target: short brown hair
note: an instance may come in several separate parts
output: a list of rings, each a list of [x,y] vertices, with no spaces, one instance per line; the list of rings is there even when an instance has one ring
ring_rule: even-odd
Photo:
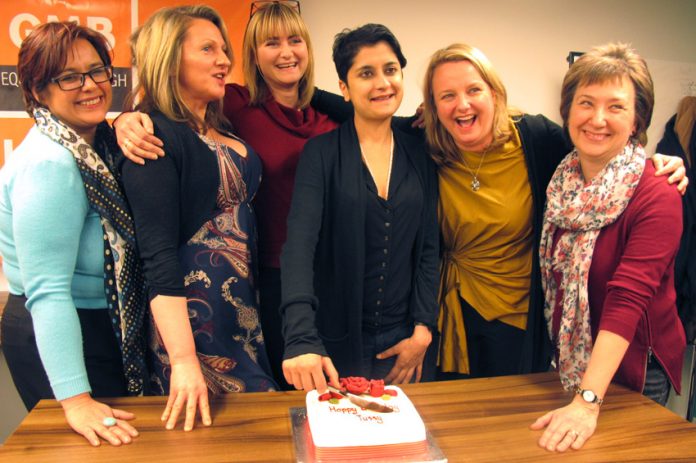
[[[34,92],[39,93],[45,89],[53,78],[57,77],[64,69],[75,40],[82,39],[87,40],[94,48],[105,66],[110,66],[112,61],[111,48],[105,37],[96,31],[80,25],[75,22],[64,21],[62,22],[49,22],[38,26],[22,43],[19,51],[17,70],[26,111],[32,116],[35,108],[44,106],[34,97]]]
[[[460,151],[453,138],[439,121],[434,97],[432,81],[437,67],[445,63],[468,61],[473,65],[491,90],[495,98],[493,121],[493,136],[491,147],[499,147],[511,138],[511,134],[509,118],[514,115],[519,115],[519,111],[507,107],[507,92],[497,72],[482,51],[470,45],[456,43],[436,51],[431,57],[427,68],[423,85],[425,129],[427,142],[432,152],[432,157],[438,165],[449,165],[461,159]]]
[[[307,67],[299,83],[298,96],[298,102],[299,108],[305,108],[310,104],[314,91],[314,62],[312,45],[307,27],[297,10],[281,2],[274,2],[264,6],[256,11],[250,19],[245,32],[243,43],[243,73],[246,85],[249,91],[251,105],[261,105],[270,95],[270,91],[258,67],[257,59],[258,47],[262,42],[274,35],[284,32],[291,36],[296,35],[301,37],[307,46],[308,58]]]
[[[646,63],[629,45],[621,43],[609,43],[594,48],[575,61],[566,74],[562,83],[560,110],[563,121],[564,127],[567,128],[571,105],[578,87],[617,80],[627,77],[633,84],[635,91],[635,124],[636,128],[633,137],[643,144],[647,142],[646,132],[651,122],[654,104],[654,91],[653,82]]]

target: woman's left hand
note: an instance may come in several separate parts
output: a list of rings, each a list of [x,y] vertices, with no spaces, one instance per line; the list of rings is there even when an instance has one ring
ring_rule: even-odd
[[[385,378],[385,382],[394,384],[410,382],[415,372],[415,382],[420,382],[422,374],[422,365],[426,351],[432,340],[432,335],[429,329],[425,326],[417,325],[414,329],[413,335],[409,338],[404,339],[395,345],[377,355],[377,359],[385,359],[397,355],[396,362],[394,366]]]
[[[549,451],[563,452],[570,447],[576,450],[580,449],[588,439],[592,436],[596,429],[599,412],[599,406],[579,402],[577,398],[567,406],[554,410],[537,419],[529,428],[535,430],[546,429],[538,441],[539,445]]]
[[[658,176],[670,174],[668,181],[669,184],[678,183],[677,188],[679,192],[683,195],[685,194],[689,182],[683,160],[679,157],[675,156],[670,156],[657,153],[652,157],[652,161],[656,169],[655,175]]]

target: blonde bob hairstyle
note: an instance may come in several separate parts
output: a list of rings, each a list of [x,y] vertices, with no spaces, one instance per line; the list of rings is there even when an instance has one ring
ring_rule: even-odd
[[[307,28],[299,13],[291,7],[281,2],[270,3],[256,11],[250,19],[245,32],[243,43],[243,73],[250,96],[250,105],[261,105],[271,94],[258,65],[257,55],[259,46],[268,39],[283,34],[290,36],[299,36],[306,43],[308,54],[308,60],[307,67],[299,82],[298,95],[298,107],[302,109],[309,106],[314,92],[314,70],[313,49]]]
[[[625,77],[633,84],[635,92],[635,131],[630,138],[644,145],[647,141],[646,133],[651,121],[654,104],[654,88],[652,79],[645,60],[636,53],[629,45],[621,43],[610,43],[594,48],[577,59],[566,73],[562,84],[560,110],[565,129],[567,129],[571,106],[577,89],[584,86],[614,81],[619,82]]]
[[[436,69],[443,63],[468,61],[475,67],[492,92],[494,99],[493,132],[493,140],[489,148],[494,148],[500,146],[510,139],[511,133],[509,117],[521,114],[517,111],[507,107],[507,92],[499,76],[486,56],[479,49],[466,44],[456,43],[437,51],[431,56],[426,72],[424,82],[424,113],[426,138],[434,160],[440,166],[453,164],[461,159],[461,152],[454,139],[440,122],[438,117],[432,82]]]
[[[139,80],[129,99],[130,104],[137,100],[136,109],[144,112],[159,111],[169,119],[180,122],[186,122],[193,129],[203,133],[210,127],[229,130],[229,125],[222,112],[222,100],[208,103],[204,120],[192,112],[183,99],[179,79],[183,45],[189,26],[194,19],[203,19],[211,22],[219,29],[225,44],[227,57],[233,63],[232,49],[228,39],[227,30],[223,20],[213,8],[203,5],[162,8],[153,14],[131,37],[131,49]]]

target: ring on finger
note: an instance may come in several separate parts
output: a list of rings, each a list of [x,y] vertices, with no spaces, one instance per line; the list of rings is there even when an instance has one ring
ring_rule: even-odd
[[[571,440],[575,440],[578,438],[579,434],[580,433],[573,429],[570,429],[567,434],[573,439]]]
[[[130,149],[131,141],[127,138],[126,137],[123,144],[126,149]]]
[[[113,417],[105,417],[102,422],[103,425],[107,427],[111,427],[116,425],[117,423],[115,418]]]

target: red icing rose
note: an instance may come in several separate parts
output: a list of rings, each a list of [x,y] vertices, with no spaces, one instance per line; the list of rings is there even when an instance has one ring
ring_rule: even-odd
[[[391,389],[385,389],[384,392],[389,395],[393,396],[397,396],[398,394],[397,390]]]
[[[382,380],[370,380],[370,390],[369,392],[372,397],[381,397],[384,393],[384,381]]]
[[[368,393],[370,386],[370,382],[366,378],[362,377],[347,377],[345,378],[340,378],[340,382],[341,388],[346,390],[351,393],[355,394],[359,394]]]
[[[328,401],[332,396],[333,395],[329,392],[326,392],[326,393],[319,395],[318,398],[319,401]]]

